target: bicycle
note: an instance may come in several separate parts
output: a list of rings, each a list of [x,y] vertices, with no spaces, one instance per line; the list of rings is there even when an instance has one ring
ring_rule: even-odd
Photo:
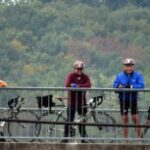
[[[150,132],[149,127],[148,127],[144,128],[144,129],[141,135],[141,138],[145,138],[143,137],[148,138],[150,137]],[[147,119],[145,125],[150,125],[150,106],[147,112],[148,114],[147,115]]]
[[[10,137],[13,141],[18,142],[22,141],[27,142],[31,142],[35,140],[35,136],[36,138],[39,134],[40,128],[41,126],[38,124],[33,123],[29,123],[17,122],[17,120],[29,119],[34,121],[38,120],[38,116],[33,112],[29,110],[22,110],[21,108],[24,103],[24,98],[19,96],[15,98],[9,100],[7,105],[1,112],[0,110],[0,115],[3,116],[4,119],[9,119],[16,120],[16,122],[14,122],[0,121],[0,127],[1,135],[0,140],[3,141],[7,141]],[[8,136],[8,139],[4,138]]]
[[[100,124],[115,124],[115,121],[112,116],[111,116],[105,112],[101,111],[96,111],[96,108],[102,104],[104,97],[103,93],[102,95],[94,97],[91,99],[90,100],[87,104],[88,111],[87,111],[86,115],[78,117],[75,122],[84,122]],[[91,143],[92,142],[97,142],[99,139],[100,138],[104,140],[106,141],[104,142],[111,142],[110,137],[114,138],[116,135],[116,131],[115,127],[108,127],[99,125],[91,127],[86,125],[86,138],[89,139]],[[68,99],[67,98],[59,97],[55,97],[61,104],[62,105],[58,105],[54,104],[55,110],[49,109],[51,111],[41,111],[41,115],[39,119],[39,121],[46,121],[51,120],[49,121],[63,122],[67,122],[66,112],[67,108],[65,105],[64,100]],[[49,137],[50,140],[60,140],[63,138],[64,132],[64,125],[47,124],[43,124],[41,128],[41,136],[44,136]],[[77,135],[77,125],[71,125],[70,134],[71,139]],[[53,105],[53,99],[51,96],[51,102]],[[41,96],[41,100],[43,99]],[[90,140],[91,138],[94,140]],[[63,109],[59,108],[62,107]]]
[[[40,99],[46,100],[43,104],[41,103],[39,107],[41,108],[44,105],[49,108],[49,111],[41,109],[40,114],[40,115],[35,114],[35,112],[30,110],[25,110],[21,109],[21,108],[24,103],[24,98],[19,96],[8,101],[8,106],[3,109],[0,113],[1,116],[6,119],[20,120],[27,119],[35,121],[47,121],[47,120],[59,122],[65,122],[67,121],[66,112],[67,106],[66,108],[64,101],[68,98],[58,97],[54,97],[61,103],[60,105],[56,105],[52,100],[53,99],[53,95],[50,95],[46,96],[40,96]],[[64,125],[46,124],[35,123],[10,122],[0,121],[0,141],[7,141],[10,137],[13,141],[18,142],[23,141],[27,142],[31,142],[37,139],[40,135],[44,135],[46,137],[50,137],[51,140],[58,140],[63,138],[64,129]],[[101,111],[102,110],[96,111],[95,109],[102,104],[104,97],[104,95],[100,95],[102,96],[98,96],[91,98],[87,105],[88,111],[86,115],[77,118],[77,122],[93,122],[97,124],[108,124],[115,124],[116,122],[114,118],[110,115],[105,112]],[[89,141],[92,142],[96,142],[98,141],[97,137],[102,139],[106,141],[104,142],[112,142],[111,138],[115,138],[116,136],[116,127],[109,127],[98,125],[91,128],[91,126],[86,126],[86,138],[88,139],[92,139],[90,138],[94,139]],[[142,138],[149,138],[150,134],[149,129],[149,127],[145,127],[143,131],[141,137]],[[70,137],[74,137],[77,133],[76,134],[77,129],[77,125],[72,125],[71,128],[70,133]],[[150,108],[149,106],[147,118],[146,125],[150,125]],[[52,108],[53,107],[56,109],[52,110]],[[108,141],[107,137],[109,137]],[[8,139],[4,138],[7,137]]]

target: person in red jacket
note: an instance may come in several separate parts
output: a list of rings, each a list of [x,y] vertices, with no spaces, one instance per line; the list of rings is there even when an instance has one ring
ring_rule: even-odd
[[[87,113],[87,109],[86,104],[87,106],[86,99],[86,92],[84,91],[68,91],[68,100],[67,119],[68,122],[73,122],[73,119],[74,121],[76,111],[77,111],[79,115],[85,115]],[[85,63],[83,61],[79,60],[75,62],[73,66],[74,68],[74,72],[68,74],[65,81],[65,85],[66,87],[79,88],[90,88],[91,86],[91,82],[89,76],[84,73],[85,65]],[[68,137],[70,133],[71,135],[71,126],[67,125],[65,125],[64,137]],[[80,125],[79,128],[80,135],[83,137],[85,137],[86,134],[85,127],[86,126]],[[62,141],[65,142],[69,142],[66,139]],[[81,140],[81,142],[86,142],[83,140]]]

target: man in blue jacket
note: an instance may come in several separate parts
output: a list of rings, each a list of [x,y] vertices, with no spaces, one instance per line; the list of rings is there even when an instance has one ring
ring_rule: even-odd
[[[135,71],[134,65],[135,67],[135,63],[134,59],[130,58],[128,58],[123,61],[124,67],[124,71],[118,74],[114,82],[113,87],[122,89],[120,88],[140,89],[144,88],[144,79],[142,75],[139,72]],[[122,121],[123,124],[128,124],[128,112],[129,108],[131,112],[131,117],[133,122],[137,125],[140,124],[140,120],[138,114],[137,102],[138,98],[138,92],[134,91],[119,91],[118,93],[119,95],[120,109]],[[123,128],[123,133],[125,138],[128,138],[128,128]],[[136,133],[138,138],[142,137],[141,136],[141,130],[140,128],[136,128]]]

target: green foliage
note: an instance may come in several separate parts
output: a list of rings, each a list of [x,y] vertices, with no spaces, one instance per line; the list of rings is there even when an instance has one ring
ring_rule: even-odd
[[[0,5],[0,57],[0,78],[7,81],[12,86],[64,86],[64,82],[66,74],[71,71],[73,62],[77,59],[82,59],[86,62],[87,66],[86,72],[90,75],[94,86],[103,87],[111,87],[114,77],[122,69],[121,60],[126,57],[134,57],[137,62],[137,69],[141,70],[146,78],[147,86],[150,84],[149,75],[149,69],[144,66],[149,66],[150,54],[150,43],[150,9],[149,11],[150,2],[147,0],[142,1],[138,0],[128,1],[130,0],[85,0],[36,0],[32,0],[32,3],[18,3],[15,5]]]

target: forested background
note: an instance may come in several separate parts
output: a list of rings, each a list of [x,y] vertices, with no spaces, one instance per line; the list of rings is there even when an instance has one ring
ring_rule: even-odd
[[[80,59],[84,60],[87,66],[86,71],[91,77],[92,81],[94,87],[111,87],[116,74],[121,71],[122,67],[121,62],[123,58],[130,57],[134,57],[137,63],[136,67],[145,77],[146,86],[150,88],[150,66],[149,68],[150,60],[150,0],[21,0],[16,3],[0,3],[0,79],[7,81],[10,86],[42,86],[46,87],[59,86],[64,86],[64,81],[66,74],[73,70],[72,65],[75,60]]]

